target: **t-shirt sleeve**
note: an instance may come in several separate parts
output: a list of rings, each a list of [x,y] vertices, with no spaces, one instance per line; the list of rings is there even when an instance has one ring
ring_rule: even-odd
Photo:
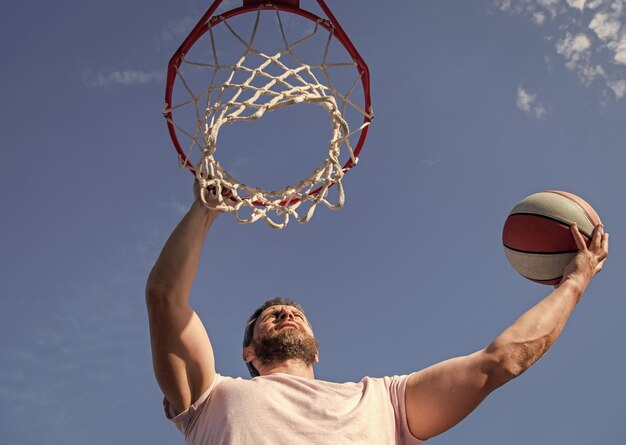
[[[408,425],[405,400],[405,395],[406,385],[409,375],[407,375],[390,377],[389,388],[390,396],[394,411],[399,443],[403,445],[416,445],[422,443],[422,441],[414,437],[410,431]]]
[[[184,411],[178,414],[176,414],[169,401],[165,398],[163,400],[163,404],[166,418],[172,422],[181,433],[186,437],[196,421],[197,417],[204,407],[214,388],[225,378],[216,373],[216,377],[211,385],[197,400]]]

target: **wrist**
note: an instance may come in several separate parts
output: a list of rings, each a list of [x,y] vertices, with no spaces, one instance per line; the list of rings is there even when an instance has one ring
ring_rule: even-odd
[[[199,199],[195,199],[191,206],[190,211],[188,211],[202,216],[204,218],[210,219],[212,222],[221,212],[215,209],[208,207]]]
[[[581,273],[572,273],[565,277],[564,277],[558,287],[559,289],[562,288],[567,290],[575,296],[577,301],[581,298],[590,280]]]

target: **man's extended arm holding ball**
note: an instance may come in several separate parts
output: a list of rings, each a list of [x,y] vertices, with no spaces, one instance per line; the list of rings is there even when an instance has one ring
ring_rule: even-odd
[[[411,375],[407,383],[406,396],[407,421],[413,435],[424,440],[440,434],[458,423],[479,405],[489,393],[521,374],[533,364],[549,349],[560,334],[574,308],[581,298],[592,277],[601,270],[608,253],[608,235],[600,224],[596,227],[589,248],[575,225],[570,229],[580,251],[566,268],[561,282],[554,291],[520,317],[486,348],[468,356],[455,358],[432,366]]]

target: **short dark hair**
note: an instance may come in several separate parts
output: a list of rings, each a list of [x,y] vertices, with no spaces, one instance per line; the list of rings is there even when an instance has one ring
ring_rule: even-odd
[[[249,318],[246,324],[244,332],[243,345],[244,349],[252,343],[255,325],[258,318],[264,310],[270,307],[280,305],[293,307],[304,313],[302,306],[297,302],[293,300],[278,297],[266,301],[254,311],[254,312]],[[251,362],[246,362],[246,365],[252,377],[255,377],[260,375]]]

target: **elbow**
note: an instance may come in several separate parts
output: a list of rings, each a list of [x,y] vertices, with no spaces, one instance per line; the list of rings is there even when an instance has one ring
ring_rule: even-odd
[[[500,387],[522,374],[526,369],[514,355],[501,350],[492,350],[492,346],[491,346],[485,350],[490,355],[490,364],[488,373],[490,382],[489,386],[493,389]]]
[[[167,300],[169,294],[171,294],[170,289],[160,280],[151,273],[147,281],[146,286],[145,292],[146,304],[150,306],[152,304],[162,301]]]
[[[145,296],[146,304],[149,306],[153,304],[157,301],[161,299],[162,299],[162,294],[159,290],[154,288],[147,284],[145,292]]]
[[[173,286],[172,286],[171,282],[158,279],[152,279],[152,277],[148,279],[145,291],[145,298],[146,304],[149,310],[158,308],[171,307],[172,305],[187,304],[188,294],[181,291]]]
[[[145,297],[146,303],[149,307],[156,304],[162,304],[162,303],[172,299],[171,292],[164,288],[165,287],[146,285]]]
[[[153,301],[159,301],[167,298],[172,290],[171,282],[158,268],[156,264],[155,267],[151,270],[147,279],[145,291],[146,302],[149,303]]]
[[[145,302],[148,313],[151,318],[156,314],[170,311],[175,302],[171,295],[167,293],[164,289],[157,287],[156,288],[147,286],[145,296]]]
[[[146,289],[145,296],[145,302],[146,306],[148,309],[150,311],[161,302],[165,300],[164,299],[161,294],[152,289],[151,289],[147,287]]]
[[[498,371],[502,384],[506,383],[521,375],[527,368],[523,366],[515,360],[509,357],[501,360],[499,364]]]

